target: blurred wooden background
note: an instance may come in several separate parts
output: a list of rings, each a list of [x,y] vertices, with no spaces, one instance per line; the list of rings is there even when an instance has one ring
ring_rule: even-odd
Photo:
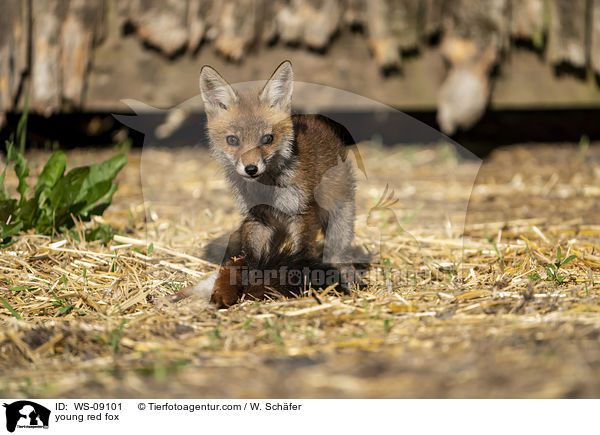
[[[232,82],[265,79],[279,62],[287,57],[293,60],[297,80],[324,84],[364,95],[398,108],[438,109],[438,123],[446,133],[471,128],[490,104],[495,107],[600,107],[600,0],[236,0],[3,0],[0,18],[0,122],[7,111],[18,111],[27,92],[31,110],[45,115],[73,111],[122,111],[121,98],[136,98],[154,106],[169,107],[197,94],[198,72],[203,63],[214,65]]]

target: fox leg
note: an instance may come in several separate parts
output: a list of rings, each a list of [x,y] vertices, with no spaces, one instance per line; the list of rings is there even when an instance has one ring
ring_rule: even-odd
[[[355,205],[352,197],[352,200],[345,201],[336,205],[332,210],[329,210],[328,216],[325,220],[326,226],[323,230],[325,234],[325,245],[323,253],[323,262],[327,264],[334,264],[340,273],[340,283],[342,291],[349,291],[351,287],[364,288],[365,286],[360,272],[355,269],[351,250],[354,233]]]
[[[274,233],[274,229],[256,220],[247,217],[242,224],[240,229],[241,231],[241,248],[247,253],[255,256],[255,258],[259,258],[263,254],[269,251],[271,243]]]
[[[319,220],[317,214],[311,210],[306,213],[292,217],[289,224],[288,231],[292,241],[294,252],[299,253],[298,252],[302,251],[311,257],[316,256],[316,240],[320,226]]]
[[[203,258],[216,264],[223,264],[234,256],[239,256],[242,250],[241,233],[241,227],[240,227],[229,234],[225,234],[215,239],[208,243],[204,250],[204,254]]]
[[[346,201],[338,202],[328,213],[327,219],[325,220],[326,226],[323,230],[325,234],[325,245],[323,253],[323,259],[324,263],[337,264],[347,264],[352,262],[351,255],[351,246],[354,236],[354,228],[355,210],[353,198]]]

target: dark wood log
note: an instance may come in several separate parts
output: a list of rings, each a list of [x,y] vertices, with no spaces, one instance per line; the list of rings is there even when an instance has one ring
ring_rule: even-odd
[[[49,115],[59,109],[62,95],[61,76],[61,52],[60,48],[61,40],[61,27],[66,17],[68,4],[59,0],[32,0],[32,28],[31,35],[32,53],[30,101],[30,107],[36,112]]]
[[[447,60],[450,67],[446,78],[440,89],[438,100],[438,122],[443,132],[450,135],[459,128],[468,129],[478,121],[484,112],[489,100],[491,87],[489,72],[498,59],[502,48],[507,46],[510,39],[508,26],[509,6],[508,0],[488,0],[480,2],[471,2],[467,0],[449,0],[447,4],[449,14],[444,22],[444,31],[442,46],[442,53]]]
[[[550,62],[554,64],[567,63],[578,68],[585,68],[587,61],[586,51],[587,39],[587,35],[589,30],[588,21],[588,17],[587,0],[550,0],[550,22],[548,38],[547,57]]]
[[[31,85],[30,94],[31,106],[34,111],[48,115],[61,109],[64,105],[76,107],[81,107],[94,42],[98,42],[103,12],[103,0],[32,0],[32,11],[31,42],[32,47],[31,62]]]
[[[384,70],[399,68],[401,64],[400,47],[400,42],[391,18],[395,15],[400,3],[399,1],[383,0],[375,0],[367,2],[367,18],[368,40],[369,47],[377,64]]]
[[[546,18],[550,12],[546,10],[550,7],[544,0],[521,0],[518,2],[513,2],[511,13],[511,35],[517,39],[530,40],[535,47],[539,49],[543,48],[545,34],[548,32],[548,24]]]
[[[282,2],[277,6],[276,25],[276,34],[286,44],[302,44],[310,48],[321,51],[325,50],[329,46],[332,36],[338,31],[342,17],[341,3],[337,0],[299,0],[289,3]],[[349,19],[355,20],[356,16],[351,15]]]
[[[477,42],[471,39],[463,39],[456,37],[447,37],[443,46],[443,52],[451,66],[448,74],[439,91],[437,120],[443,132],[447,134],[453,134],[458,128],[469,129],[479,120],[485,111],[490,97],[490,78],[489,73],[493,64],[497,61],[498,49],[494,40],[490,41],[485,49],[480,49]]]
[[[446,6],[446,0],[424,0],[422,3],[422,21],[421,32],[423,37],[427,38],[439,33],[442,29]]]
[[[600,0],[592,0],[591,8],[592,8],[591,18],[590,52],[590,64],[593,71],[596,75],[600,77]]]
[[[12,108],[23,82],[23,76],[29,67],[28,60],[28,49],[30,29],[30,18],[29,3],[19,0],[4,0],[0,17],[0,126],[2,122],[3,114]]]
[[[227,0],[223,0],[220,2],[216,3],[211,12],[211,35],[216,51],[228,59],[235,61],[240,61],[246,53],[252,49],[257,44],[260,39],[261,22],[260,5],[257,0],[241,0],[237,1]]]
[[[199,47],[205,37],[208,26],[207,19],[210,8],[212,4],[210,1],[204,0],[189,0],[188,9],[188,51],[194,53]]]
[[[367,0],[346,0],[342,5],[343,8],[342,17],[343,24],[351,28],[364,30],[367,24],[366,19],[366,14]]]
[[[144,42],[164,52],[167,56],[171,56],[187,47],[189,36],[187,24],[188,20],[187,8],[189,3],[185,0],[132,0],[125,2],[118,2],[119,12],[121,20],[134,26],[137,35]]]
[[[86,84],[88,68],[92,57],[93,44],[99,37],[103,14],[103,0],[70,0],[64,21],[61,26],[60,39],[60,62],[61,98],[68,103],[76,107],[80,107],[82,102],[83,94]]]
[[[510,40],[510,4],[509,0],[483,0],[479,1],[461,0],[446,0],[445,6],[444,29],[445,32],[465,39],[476,41],[479,48],[486,47],[494,40],[499,49],[503,49],[507,48]]]

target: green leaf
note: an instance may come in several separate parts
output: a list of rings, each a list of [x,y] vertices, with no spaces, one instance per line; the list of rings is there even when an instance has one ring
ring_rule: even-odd
[[[7,224],[3,223],[0,223],[0,239],[5,239],[15,235],[19,233],[23,227],[22,222],[15,222]]]
[[[90,230],[86,231],[85,235],[86,241],[90,242],[98,240],[102,241],[103,243],[107,243],[113,239],[114,233],[113,229],[110,225],[106,224],[99,223],[97,227]]]
[[[9,196],[4,185],[6,172],[10,163],[10,161],[8,157],[9,151],[9,149],[14,147],[13,143],[9,141],[5,141],[5,144],[7,152],[7,157],[6,164],[2,171],[0,175],[0,199],[5,200],[9,199]],[[1,208],[0,211],[1,213]]]
[[[103,243],[107,243],[113,239],[114,233],[112,227],[108,224],[98,223],[95,227],[90,229],[86,229],[84,233],[85,241],[90,242],[96,241],[100,241]],[[69,236],[78,241],[80,241],[80,234],[72,229],[68,231]]]
[[[26,291],[31,291],[36,289],[34,287],[20,286],[14,286],[9,289],[11,291],[17,292]]]
[[[70,210],[76,202],[80,194],[83,185],[90,172],[89,167],[79,167],[71,170],[54,185],[49,194],[48,197],[51,206],[55,211],[60,207],[64,212]]]
[[[557,266],[560,266],[561,262],[561,248],[562,247],[558,246],[557,251],[557,262],[554,264],[557,264]]]
[[[110,180],[114,179],[119,172],[125,165],[127,162],[127,156],[123,154],[117,154],[111,158],[101,163],[98,168],[98,176],[102,176],[103,180]]]
[[[63,175],[66,167],[66,156],[64,152],[59,150],[52,154],[52,155],[46,163],[39,177],[35,187],[35,193],[38,204],[41,208],[46,199],[49,192],[53,188]]]
[[[6,223],[9,217],[13,216],[15,211],[17,207],[17,201],[14,199],[0,199],[0,223]]]
[[[26,194],[30,187],[27,185],[26,178],[29,174],[29,170],[26,159],[23,154],[24,146],[24,139],[25,135],[19,131],[23,124],[26,126],[26,113],[24,113],[17,128],[17,142],[21,142],[21,151],[16,150],[12,141],[7,141],[5,142],[7,154],[7,167],[10,162],[14,162],[14,170],[19,182],[17,189],[21,197],[19,202],[21,203],[26,200]],[[2,176],[2,184],[4,181],[5,170]]]
[[[83,187],[78,197],[78,202],[80,201],[85,203],[85,206],[78,211],[83,217],[88,218],[88,212],[93,209],[97,202],[107,194],[111,191],[113,185],[110,180],[106,180],[95,184],[90,187],[86,190],[83,190]]]
[[[28,95],[25,95],[24,103],[23,108],[22,114],[17,126],[16,135],[16,141],[19,146],[19,151],[22,155],[25,151],[26,138],[27,132],[28,110]]]
[[[124,154],[119,154],[99,164],[94,164],[89,167],[90,171],[87,178],[83,184],[80,193],[78,197],[78,201],[83,201],[87,204],[78,212],[87,220],[92,215],[101,215],[110,204],[114,193],[118,186],[112,183],[112,181],[127,162],[127,158]]]
[[[77,216],[80,209],[85,206],[85,202],[77,202],[77,198],[84,182],[89,172],[89,167],[81,167],[75,168],[70,171],[56,183],[48,195],[50,209],[47,213],[51,216],[50,221],[50,226],[45,228],[40,225],[35,226],[37,230],[46,233],[50,233],[54,231],[62,231],[69,228],[75,224],[71,215]]]
[[[7,164],[0,174],[0,246],[5,247],[14,243],[12,237],[23,231],[33,228],[41,234],[54,234],[60,231],[65,231],[74,226],[77,220],[89,221],[92,215],[101,215],[110,204],[118,185],[112,181],[127,162],[127,157],[123,154],[119,154],[101,163],[73,169],[65,174],[66,158],[64,151],[54,152],[44,166],[35,186],[33,196],[28,195],[30,188],[26,182],[30,169],[22,151],[25,149],[27,121],[27,101],[17,128],[16,141],[21,150],[17,150],[13,141],[6,141]],[[6,172],[10,163],[14,163],[14,170],[19,182],[17,189],[20,199],[11,199],[4,185]],[[85,232],[86,240],[100,240],[107,241],[112,238],[113,232],[110,226],[104,225]]]
[[[4,249],[9,247],[17,242],[17,240],[12,238],[9,238],[5,239],[0,239],[0,248]]]
[[[111,204],[113,196],[119,186],[116,184],[112,184],[108,192],[91,208],[85,209],[87,216],[98,215],[102,215],[106,208]]]
[[[90,170],[89,177],[84,186],[84,189],[88,189],[95,184],[105,181],[112,181],[127,162],[127,157],[123,154],[118,154],[100,164],[94,164],[89,167]]]
[[[0,297],[0,301],[8,310],[13,316],[19,320],[22,320],[22,318],[20,314],[4,299]]]
[[[19,152],[14,152],[13,157],[15,163],[14,170],[19,182],[17,190],[20,195],[19,203],[21,204],[26,201],[26,195],[29,189],[26,179],[29,174],[29,170],[28,163],[24,156]]]
[[[33,227],[36,221],[37,213],[39,210],[35,198],[31,198],[22,203],[14,219],[21,222],[26,229]]]
[[[576,258],[577,258],[577,256],[573,254],[566,258],[561,264],[561,266],[563,266],[571,261]]]

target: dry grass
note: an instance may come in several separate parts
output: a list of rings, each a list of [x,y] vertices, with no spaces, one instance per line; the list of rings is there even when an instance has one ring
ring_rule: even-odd
[[[376,254],[381,239],[381,260],[372,265],[368,289],[343,297],[328,288],[303,298],[259,303],[250,300],[224,311],[192,298],[175,304],[163,304],[161,298],[215,270],[215,266],[202,259],[202,247],[240,221],[217,167],[202,151],[192,150],[134,152],[120,177],[121,186],[103,219],[125,234],[108,245],[28,234],[20,236],[17,243],[0,253],[0,296],[8,305],[0,305],[0,396],[69,397],[600,397],[600,222],[600,147],[591,146],[584,157],[575,146],[551,147],[539,145],[501,149],[483,163],[471,195],[471,182],[479,167],[473,162],[460,161],[444,147],[399,149],[362,148],[370,178],[361,182],[358,195],[359,213],[356,244]],[[391,184],[399,201],[393,209],[371,214],[376,224],[364,225],[368,213],[387,184]],[[547,276],[546,265],[555,261],[559,245],[565,258],[572,254],[578,257],[559,270],[560,279]],[[70,152],[69,161],[76,165],[106,157],[107,152]],[[143,163],[144,198],[140,186],[139,160]],[[39,163],[46,158],[43,152],[28,156]]]

